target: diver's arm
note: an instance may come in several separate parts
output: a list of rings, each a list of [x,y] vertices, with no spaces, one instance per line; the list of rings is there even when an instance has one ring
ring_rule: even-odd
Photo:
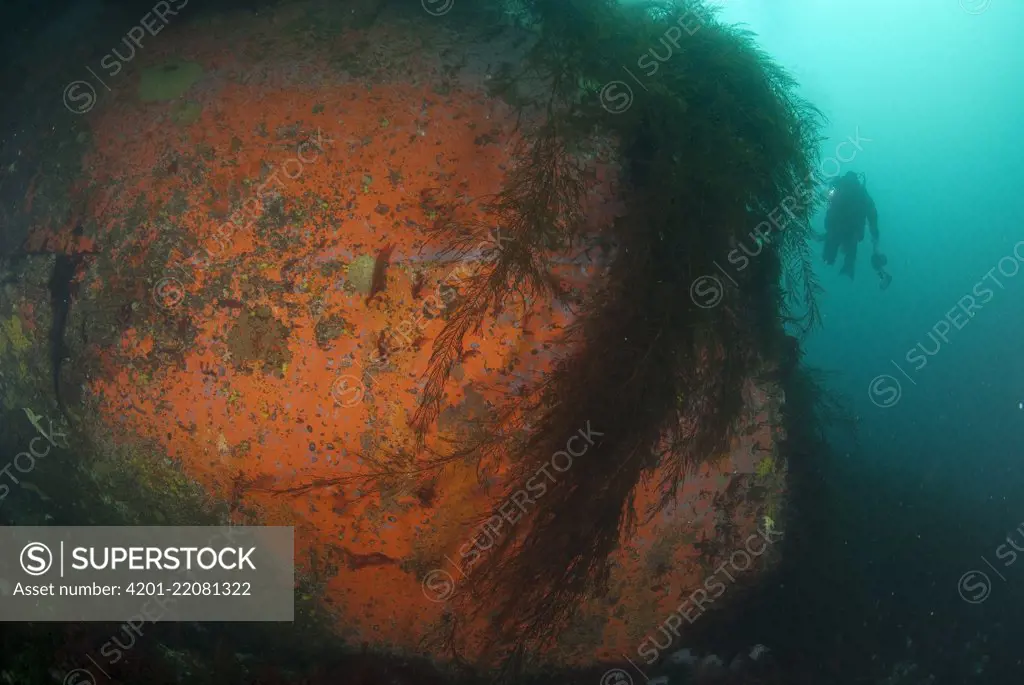
[[[836,230],[838,221],[834,208],[831,204],[827,209],[824,222],[826,235],[832,233]]]
[[[879,241],[878,218],[877,209],[872,199],[868,197],[868,203],[867,220],[873,245],[876,249]]]

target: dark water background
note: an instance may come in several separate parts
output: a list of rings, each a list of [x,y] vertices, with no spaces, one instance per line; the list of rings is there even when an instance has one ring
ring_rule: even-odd
[[[825,660],[831,650],[854,649],[869,662],[872,654],[915,660],[942,682],[1019,682],[1024,675],[1020,654],[1021,614],[1024,607],[1024,562],[999,560],[995,552],[1010,539],[1023,548],[1024,487],[1024,363],[1020,360],[1024,327],[1024,177],[1019,160],[1024,140],[1018,117],[1024,105],[1024,88],[1015,76],[1024,68],[1024,53],[1012,34],[1024,21],[1024,4],[982,0],[807,2],[723,1],[725,17],[748,24],[767,51],[794,73],[806,95],[831,119],[821,155],[827,158],[849,137],[870,138],[842,169],[863,172],[880,214],[881,249],[888,255],[894,284],[882,293],[868,267],[863,243],[855,282],[820,264],[824,326],[806,342],[807,362],[833,373],[828,387],[846,396],[858,421],[859,445],[837,443],[837,460],[822,476],[819,552],[794,566],[808,590],[789,611],[809,615],[807,640]],[[991,581],[991,593],[982,601],[981,579],[971,571],[984,571]],[[977,307],[967,315],[957,305],[973,294]]]

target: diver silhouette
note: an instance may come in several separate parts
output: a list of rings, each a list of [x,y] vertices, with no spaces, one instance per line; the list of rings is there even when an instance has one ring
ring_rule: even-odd
[[[858,246],[864,237],[866,223],[871,235],[873,250],[871,264],[881,281],[880,286],[884,291],[891,282],[891,275],[886,271],[887,257],[878,250],[879,235],[877,210],[874,202],[866,190],[865,182],[852,170],[834,183],[828,194],[828,205],[826,214],[823,258],[828,265],[833,265],[840,250],[843,252],[843,263],[840,273],[853,279]]]

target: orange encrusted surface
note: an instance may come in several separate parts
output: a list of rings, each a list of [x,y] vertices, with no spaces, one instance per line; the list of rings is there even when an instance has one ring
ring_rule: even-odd
[[[458,262],[446,257],[433,229],[449,210],[492,226],[480,200],[501,190],[517,137],[515,112],[488,94],[483,67],[458,81],[430,53],[418,60],[407,47],[376,56],[353,77],[351,59],[337,59],[343,45],[423,45],[432,29],[415,25],[341,34],[323,44],[279,28],[298,21],[294,8],[248,18],[239,27],[202,23],[170,36],[139,57],[141,70],[177,57],[202,65],[203,76],[173,100],[143,103],[126,87],[91,115],[92,145],[83,162],[96,243],[113,265],[157,264],[144,285],[93,272],[90,295],[101,299],[108,289],[144,293],[146,316],[125,316],[118,344],[103,349],[105,372],[90,381],[104,421],[123,441],[145,440],[158,444],[241,521],[296,526],[296,565],[307,572],[327,573],[325,591],[342,637],[383,650],[421,652],[423,638],[442,624],[448,604],[431,580],[441,570],[458,585],[458,570],[450,567],[462,546],[479,534],[476,524],[498,501],[504,469],[481,474],[474,464],[453,465],[428,489],[413,474],[424,453],[410,425],[424,384],[433,342],[444,326],[447,310],[479,266],[472,253]],[[561,664],[584,663],[631,654],[706,576],[698,543],[723,525],[717,499],[752,481],[776,438],[773,390],[750,386],[748,404],[753,429],[730,452],[689,480],[675,505],[640,526],[616,554],[611,593],[582,607],[580,618],[549,657]],[[453,432],[537,379],[565,352],[558,341],[573,315],[552,301],[513,305],[471,334],[425,447],[443,454]],[[587,160],[591,177],[586,209],[594,230],[615,218],[618,174],[610,152]],[[559,258],[556,276],[584,292],[600,282],[604,266],[583,251]],[[364,479],[382,464],[408,476],[409,487],[374,488]],[[762,514],[752,505],[729,509],[738,537],[754,532]],[[657,473],[636,495],[641,510],[659,498]],[[167,344],[168,330],[181,333],[178,345]]]

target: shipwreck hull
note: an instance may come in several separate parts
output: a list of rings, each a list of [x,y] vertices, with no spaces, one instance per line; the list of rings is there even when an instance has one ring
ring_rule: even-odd
[[[80,465],[103,487],[115,472],[139,484],[132,498],[106,493],[134,523],[187,522],[196,493],[209,513],[238,524],[295,525],[300,610],[325,617],[335,635],[353,648],[450,662],[454,654],[483,670],[496,664],[482,653],[488,623],[474,616],[453,644],[445,640],[462,588],[492,547],[572,469],[587,469],[587,450],[601,441],[603,426],[584,424],[524,489],[509,493],[508,464],[454,461],[437,470],[423,455],[451,455],[453,441],[472,433],[507,400],[536,384],[567,354],[563,333],[576,320],[573,309],[551,299],[529,299],[487,319],[468,338],[436,419],[423,437],[413,427],[437,337],[479,266],[474,252],[453,260],[435,229],[449,211],[480,225],[479,244],[501,246],[501,228],[478,200],[501,190],[519,135],[515,108],[488,92],[490,64],[498,48],[481,37],[454,36],[437,16],[377,22],[373,28],[345,28],[328,41],[312,41],[322,21],[295,5],[231,23],[200,23],[152,44],[90,117],[82,179],[72,191],[73,215],[39,220],[28,242],[35,248],[87,252],[67,333],[74,361],[61,375],[76,436],[103,451]],[[731,446],[691,475],[664,509],[661,472],[654,471],[633,492],[637,529],[622,532],[606,592],[581,603],[559,639],[536,657],[547,668],[587,667],[624,658],[650,663],[682,642],[703,613],[740,598],[777,557],[787,478],[779,451],[783,395],[766,376],[748,379]],[[5,411],[53,401],[45,358],[50,317],[44,281],[38,277],[7,288],[0,303],[2,368],[22,369],[5,384]],[[594,241],[553,257],[555,277],[582,302],[601,287],[613,252],[595,239],[621,212],[621,164],[608,141],[595,140],[578,158],[590,173],[585,211]],[[260,41],[253,37],[283,21],[297,28]],[[85,238],[68,237],[77,225],[85,226]],[[23,269],[47,268],[35,257]]]

